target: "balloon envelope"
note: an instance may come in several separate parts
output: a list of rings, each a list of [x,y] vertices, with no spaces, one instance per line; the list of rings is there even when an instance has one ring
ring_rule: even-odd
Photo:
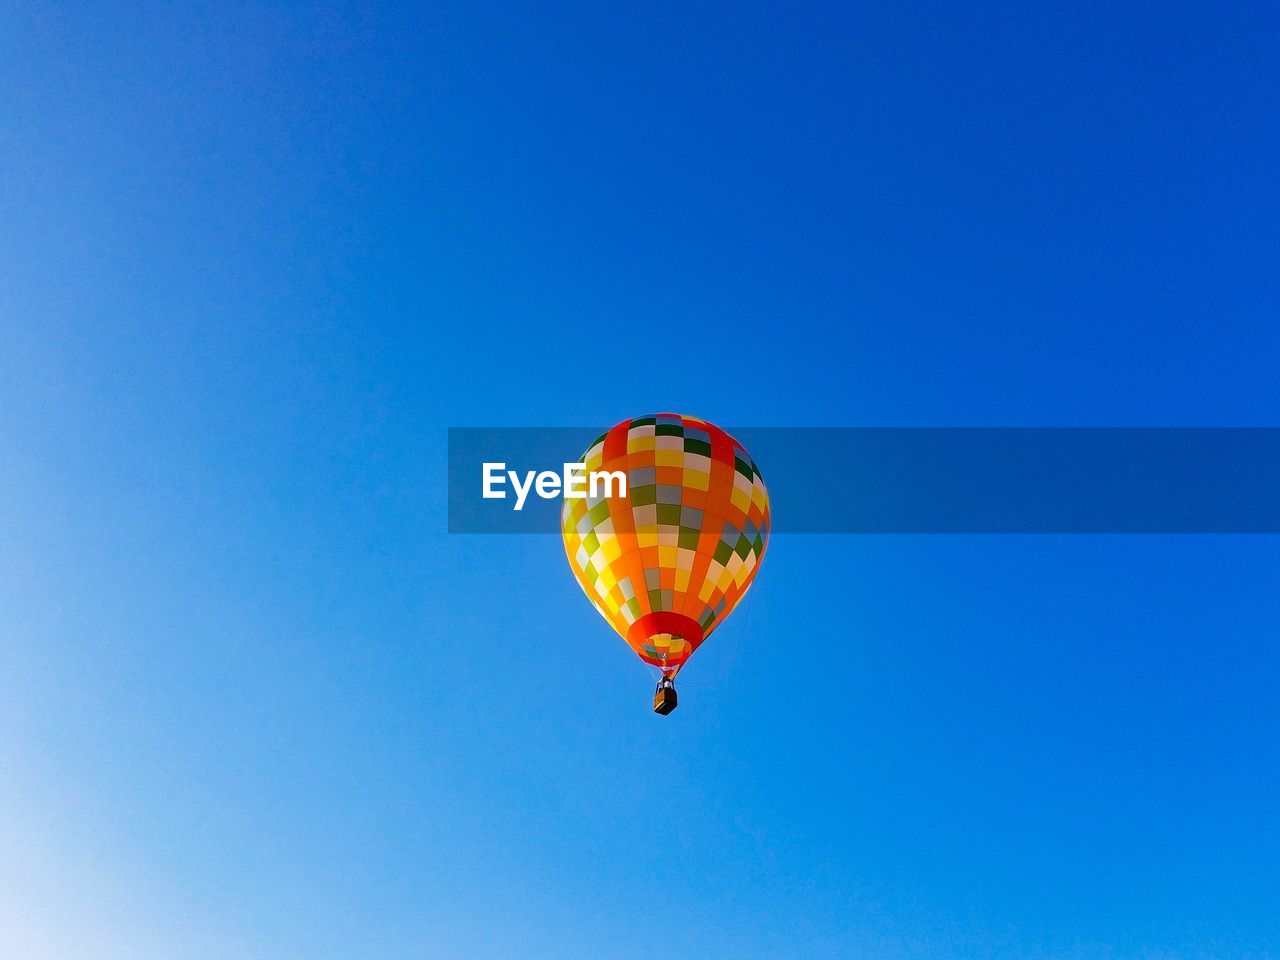
[[[596,440],[580,458],[587,471],[619,471],[627,476],[626,496],[606,496],[602,485],[597,496],[564,499],[562,533],[568,560],[577,580],[597,609],[641,658],[672,676],[745,595],[759,568],[769,536],[769,501],[758,467],[742,445],[718,427],[692,416],[661,414],[622,421]]]

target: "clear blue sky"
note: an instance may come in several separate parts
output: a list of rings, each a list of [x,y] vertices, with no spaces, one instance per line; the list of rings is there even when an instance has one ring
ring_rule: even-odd
[[[554,537],[450,537],[444,532],[446,426],[605,424],[660,408],[753,425],[1273,425],[1280,415],[1280,17],[1274,4],[444,4],[396,6],[5,4],[0,31],[0,954],[17,958],[640,958],[1210,958],[1280,957],[1280,543],[1275,537],[775,537],[750,601],[684,671],[681,709],[665,721],[648,712],[649,675],[582,599]],[[805,651],[785,665],[758,656],[759,645],[785,635]]]

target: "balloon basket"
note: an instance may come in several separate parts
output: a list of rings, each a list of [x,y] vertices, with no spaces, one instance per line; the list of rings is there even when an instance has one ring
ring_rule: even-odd
[[[664,716],[669,714],[677,708],[677,695],[673,679],[664,676],[655,690],[653,706],[654,712]]]

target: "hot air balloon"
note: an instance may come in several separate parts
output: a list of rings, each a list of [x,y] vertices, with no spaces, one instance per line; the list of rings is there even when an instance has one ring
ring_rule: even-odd
[[[562,513],[562,535],[571,570],[593,605],[640,658],[663,672],[654,697],[654,711],[665,716],[677,706],[674,678],[696,649],[728,616],[753,583],[768,541],[770,517],[768,495],[756,463],[738,441],[711,423],[691,416],[660,414],[621,421],[591,444],[581,458],[585,472],[618,471],[627,475],[626,495],[565,497]]]

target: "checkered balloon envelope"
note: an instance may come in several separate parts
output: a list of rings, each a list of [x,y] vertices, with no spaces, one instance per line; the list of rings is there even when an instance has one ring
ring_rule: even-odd
[[[748,590],[758,570],[769,536],[769,498],[758,468],[744,446],[724,431],[703,419],[673,414],[659,414],[622,421],[592,443],[581,459],[586,471],[618,471],[627,477],[625,495],[615,490],[564,500],[562,534],[568,560],[578,582],[598,611],[642,659],[673,677],[702,642],[722,623]]]

